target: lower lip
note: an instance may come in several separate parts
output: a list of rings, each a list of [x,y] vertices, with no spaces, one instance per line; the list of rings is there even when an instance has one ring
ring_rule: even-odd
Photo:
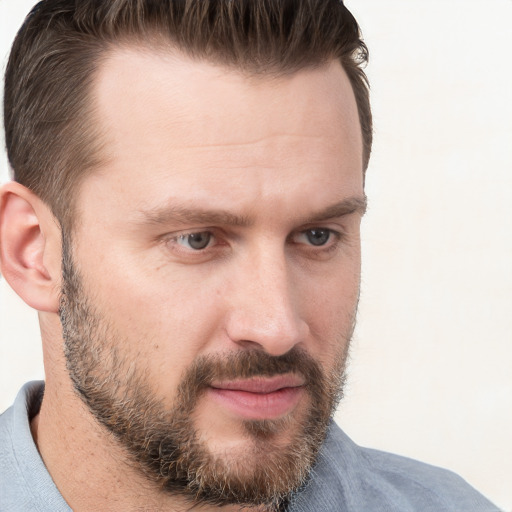
[[[224,407],[237,416],[250,420],[263,420],[276,419],[290,413],[297,405],[301,398],[304,391],[303,387],[289,387],[266,393],[257,393],[238,390],[231,390],[215,388],[209,388],[209,392],[210,396]]]

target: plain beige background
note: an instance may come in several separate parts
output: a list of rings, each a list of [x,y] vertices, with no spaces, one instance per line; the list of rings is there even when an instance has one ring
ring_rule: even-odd
[[[512,72],[509,55],[512,48],[512,0],[387,0],[346,0],[360,23],[371,52],[370,75],[375,119],[375,147],[367,179],[369,210],[363,226],[363,270],[359,323],[354,341],[346,397],[337,414],[337,422],[360,444],[391,451],[453,469],[508,512],[512,510]],[[0,285],[0,411],[9,406],[23,382],[43,376],[36,314],[23,304],[2,281]],[[0,0],[0,57],[3,63],[15,32],[34,0]],[[0,154],[0,181],[8,179],[6,156]]]

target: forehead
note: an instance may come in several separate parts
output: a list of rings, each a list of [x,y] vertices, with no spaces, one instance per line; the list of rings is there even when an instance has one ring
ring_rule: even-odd
[[[101,123],[109,132],[110,140],[114,145],[126,136],[138,140],[150,131],[166,131],[177,128],[176,139],[167,142],[183,145],[248,142],[280,133],[296,132],[302,135],[319,136],[330,130],[333,135],[349,137],[356,150],[361,143],[360,125],[354,95],[348,78],[337,59],[317,68],[307,68],[295,73],[278,76],[261,74],[249,76],[237,70],[190,58],[175,50],[155,49],[137,47],[123,47],[113,49],[100,67],[94,95]]]
[[[338,61],[281,76],[248,76],[236,70],[189,58],[176,51],[129,47],[114,49],[100,65],[93,94],[97,121],[105,138],[104,145],[108,164],[92,177],[92,181],[103,180],[103,190],[111,189],[120,199],[133,188],[130,200],[140,202],[166,191],[181,190],[194,183],[196,200],[221,201],[224,183],[237,183],[249,192],[276,196],[277,190],[283,195],[287,194],[287,183],[306,181],[321,170],[327,183],[332,175],[333,186],[339,185],[342,177],[352,189],[345,194],[358,194],[362,183],[362,138],[355,98],[348,78]]]

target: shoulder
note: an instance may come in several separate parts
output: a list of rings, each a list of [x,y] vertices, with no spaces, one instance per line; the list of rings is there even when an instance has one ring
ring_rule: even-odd
[[[24,386],[20,391],[12,407],[6,410],[0,417],[0,511],[25,512],[39,511],[66,512],[70,510],[60,495],[44,465],[32,437],[30,429],[30,417],[37,411],[44,388],[42,382],[32,382]]]
[[[5,475],[12,463],[13,453],[13,441],[12,437],[13,433],[13,408],[11,407],[0,415],[0,474],[2,485],[5,479]]]
[[[457,475],[452,472],[410,459],[376,450],[359,447],[343,433],[337,425],[333,423],[322,449],[308,485],[292,501],[291,512],[318,512],[339,511],[341,504],[347,512],[357,512],[363,510],[367,512],[452,512],[456,511],[473,512],[498,512],[497,508]]]

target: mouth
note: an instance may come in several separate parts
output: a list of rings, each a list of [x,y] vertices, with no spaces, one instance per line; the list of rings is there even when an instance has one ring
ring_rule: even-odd
[[[303,395],[305,383],[304,379],[294,375],[279,375],[272,377],[259,377],[241,380],[213,382],[208,390],[209,396],[223,408],[236,417],[251,420],[267,420],[280,418],[290,413],[297,406]]]

